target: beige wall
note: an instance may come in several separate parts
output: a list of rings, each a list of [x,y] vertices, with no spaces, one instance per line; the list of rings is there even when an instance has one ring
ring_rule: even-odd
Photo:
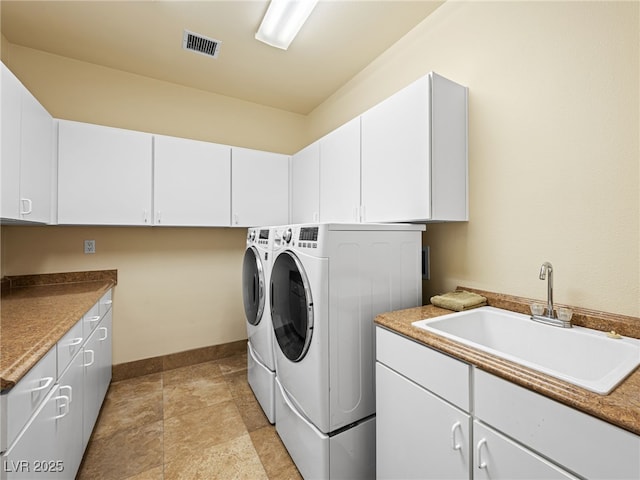
[[[109,228],[2,226],[1,231],[2,275],[102,269],[117,269],[119,282],[114,297],[114,364],[206,346],[221,344],[247,338],[240,286],[246,229],[216,228]],[[81,62],[10,44],[3,38],[3,60],[49,111],[55,117],[285,153],[296,152],[304,143],[305,118],[299,115]],[[96,239],[96,255],[83,255],[83,239]]]
[[[4,274],[38,273],[109,269],[118,269],[118,283],[114,295],[114,333],[113,354],[115,364],[206,346],[230,342],[246,338],[246,329],[240,289],[242,257],[246,235],[246,229],[111,227],[34,227],[2,226],[2,253]],[[97,253],[93,255],[82,254],[84,239],[95,239]]]
[[[546,284],[536,278],[540,264],[547,259],[555,265],[556,301],[640,317],[640,234],[639,7],[638,3],[584,2],[448,2],[306,118],[11,45],[7,62],[54,116],[290,153],[343,123],[431,69],[470,87],[470,222],[428,226],[424,241],[432,247],[432,280],[424,283],[425,297],[461,285],[544,299]],[[2,274],[12,274],[108,268],[120,270],[116,299],[114,363],[122,362],[245,338],[240,289],[240,272],[245,230],[225,229],[105,228],[55,227],[2,227]],[[81,254],[84,238],[96,238],[98,253],[92,257]]]
[[[428,226],[424,241],[431,246],[432,280],[424,283],[424,298],[462,285],[535,298],[546,298],[546,284],[538,279],[539,266],[548,259],[555,267],[555,301],[640,317],[640,175],[639,110],[640,4],[636,2],[459,2],[449,1],[310,115],[311,140],[318,137],[431,70],[469,86],[469,112],[470,222]]]

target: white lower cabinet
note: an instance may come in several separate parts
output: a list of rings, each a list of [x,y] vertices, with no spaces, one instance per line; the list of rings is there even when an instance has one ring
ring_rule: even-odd
[[[56,420],[56,454],[51,459],[62,462],[63,467],[58,478],[71,478],[77,471],[81,462],[84,450],[83,437],[79,433],[83,431],[84,393],[84,360],[83,355],[79,353],[73,359],[65,372],[59,379],[59,394],[61,403],[60,407],[62,411],[57,414],[61,417]]]
[[[472,478],[485,480],[496,479],[542,479],[546,480],[563,479],[577,479],[577,478],[543,458],[490,428],[480,423],[476,420],[473,425],[475,456]]]
[[[27,479],[69,479],[75,477],[94,426],[111,379],[112,346],[111,339],[112,316],[111,303],[111,290],[103,297],[11,390],[2,395],[2,451],[0,470],[0,480]],[[85,326],[88,334],[82,333]],[[95,319],[97,312],[100,319]]]
[[[87,445],[111,379],[111,323],[112,313],[110,309],[105,315],[98,326],[91,334],[86,342],[83,354],[84,358],[84,374],[85,384],[84,407],[83,448]]]
[[[60,403],[59,387],[56,385],[49,393],[41,404],[10,448],[2,457],[2,480],[24,479],[29,480],[44,478],[56,478],[57,473],[50,470],[65,470],[64,461],[57,458],[56,433],[56,423],[63,407]],[[68,477],[73,478],[75,473]]]
[[[377,474],[379,478],[456,478],[504,480],[523,479],[640,479],[640,436],[632,433],[493,375],[381,327],[376,327],[376,382],[376,434]],[[465,401],[465,380],[469,391]],[[463,365],[469,370],[466,377]]]
[[[376,381],[378,386],[376,396],[377,421],[376,428],[377,462],[376,469],[378,478],[389,479],[425,479],[468,478],[470,463],[470,416],[434,395],[420,386],[378,362],[376,368]]]

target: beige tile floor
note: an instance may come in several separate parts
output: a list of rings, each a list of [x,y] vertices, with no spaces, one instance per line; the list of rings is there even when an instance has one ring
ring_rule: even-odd
[[[78,475],[79,480],[106,479],[110,480],[235,479],[301,479],[300,475],[275,431],[264,415],[247,382],[246,355],[237,355],[228,358],[112,383],[108,392]]]

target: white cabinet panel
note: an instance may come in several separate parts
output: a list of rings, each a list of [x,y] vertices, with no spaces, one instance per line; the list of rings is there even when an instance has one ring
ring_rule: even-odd
[[[232,147],[232,226],[252,226],[289,224],[289,163],[290,157],[286,155],[242,148]]]
[[[169,226],[229,226],[231,206],[231,147],[217,144],[179,138],[155,135],[154,140],[154,224]]]
[[[467,89],[436,74],[432,73],[419,79],[366,112],[362,116],[362,193],[363,221],[369,222],[406,221],[446,221],[467,220]]]
[[[2,195],[1,214],[2,218],[9,220],[49,223],[51,219],[51,185],[53,162],[53,144],[54,120],[46,110],[6,67],[2,63],[2,128],[1,185]]]
[[[475,455],[472,477],[477,480],[527,480],[534,479],[555,480],[570,479],[577,480],[577,478],[548,461],[493,430],[474,420],[473,428]]]
[[[83,448],[87,445],[96,421],[111,378],[111,309],[89,337],[85,345],[83,355],[84,377],[84,405]]]
[[[83,427],[84,391],[84,358],[80,352],[72,360],[68,368],[59,379],[59,393],[62,410],[58,415],[60,417],[56,419],[56,435],[55,440],[56,454],[52,459],[63,461],[64,469],[58,477],[62,479],[74,477],[80,465],[84,451],[82,433]]]
[[[23,96],[21,127],[21,158],[20,195],[22,206],[22,218],[26,220],[45,223],[50,222],[51,212],[51,185],[54,123],[53,119],[40,103],[26,89]]]
[[[58,220],[59,224],[136,225],[147,225],[151,223],[152,156],[152,135],[145,133],[70,121],[60,120],[58,143]]]
[[[54,386],[56,379],[56,349],[53,348],[34,366],[24,376],[12,389],[0,395],[0,414],[2,418],[0,422],[2,426],[0,447],[0,451],[4,451],[14,442],[18,435],[33,414],[39,407],[42,401],[48,394]]]
[[[360,138],[360,117],[357,117],[328,134],[320,140],[320,222],[360,222],[360,206],[361,202],[360,193],[361,188],[360,181],[360,155],[361,151]],[[385,191],[379,193],[385,196]]]
[[[98,401],[101,406],[112,378],[112,310],[109,310],[104,316],[100,324],[97,329],[97,344],[96,359],[98,374]]]
[[[58,477],[58,473],[48,471],[50,466],[49,462],[53,462],[52,469],[58,470],[65,467],[57,463],[56,453],[56,419],[63,407],[57,384],[48,394],[19,436],[8,451],[1,457],[2,465],[0,472],[2,480],[18,480],[49,479]]]
[[[5,65],[1,63],[1,105],[0,112],[2,117],[1,130],[1,156],[0,160],[1,196],[1,218],[14,219],[19,219],[20,177],[20,155],[22,89],[22,85],[16,77],[7,69]]]
[[[377,326],[376,331],[376,360],[382,363],[466,411],[470,411],[470,366],[461,361],[436,351],[416,342]]]
[[[315,142],[292,156],[291,161],[291,223],[313,223],[319,221],[319,171],[320,153],[319,142]]]
[[[622,429],[524,388],[497,377],[476,369],[475,374],[475,414],[479,419],[578,474],[591,479],[618,479],[640,478],[640,437]]]
[[[378,479],[460,479],[469,477],[471,454],[470,416],[461,411],[383,365],[376,362],[376,405],[377,413],[376,434],[377,456],[376,469]]]

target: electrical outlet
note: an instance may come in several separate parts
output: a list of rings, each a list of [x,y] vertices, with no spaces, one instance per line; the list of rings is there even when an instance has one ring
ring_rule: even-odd
[[[85,240],[84,243],[84,253],[87,254],[94,254],[96,253],[96,249],[95,240]]]

